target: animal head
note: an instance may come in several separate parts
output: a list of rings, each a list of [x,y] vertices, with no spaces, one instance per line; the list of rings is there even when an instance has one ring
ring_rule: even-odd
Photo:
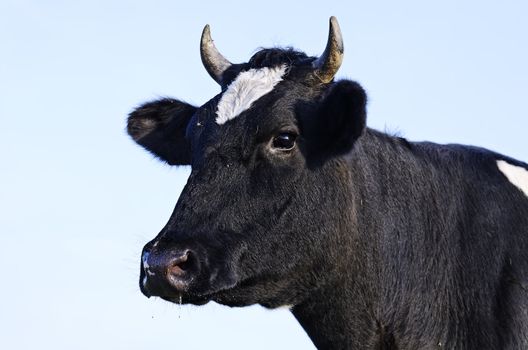
[[[343,238],[338,233],[353,220],[353,208],[348,194],[350,177],[344,161],[364,131],[366,120],[366,94],[357,83],[347,80],[333,81],[343,57],[343,42],[337,20],[332,16],[326,49],[320,57],[310,57],[300,51],[279,48],[263,49],[252,56],[247,63],[233,64],[220,54],[213,43],[208,25],[204,29],[201,40],[201,57],[206,70],[221,87],[221,92],[199,108],[169,97],[144,104],[131,113],[128,120],[128,132],[135,141],[162,160],[172,165],[190,165],[193,170],[168,222],[158,235],[144,247],[141,260],[140,287],[146,296],[159,296],[170,301],[200,304],[213,300],[223,304],[240,306],[258,303],[270,307],[299,303],[330,274],[336,255],[342,254]]]

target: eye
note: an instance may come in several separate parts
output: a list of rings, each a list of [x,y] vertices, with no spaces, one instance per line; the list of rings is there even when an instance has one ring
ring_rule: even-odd
[[[274,137],[272,141],[272,147],[275,149],[282,151],[289,151],[293,149],[295,147],[297,135],[293,133],[289,132],[283,132]]]

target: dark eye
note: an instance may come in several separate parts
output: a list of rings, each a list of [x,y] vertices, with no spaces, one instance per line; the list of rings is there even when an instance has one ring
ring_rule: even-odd
[[[272,142],[272,147],[279,150],[283,151],[287,151],[292,150],[295,146],[297,135],[292,133],[285,132],[279,134],[275,136]]]

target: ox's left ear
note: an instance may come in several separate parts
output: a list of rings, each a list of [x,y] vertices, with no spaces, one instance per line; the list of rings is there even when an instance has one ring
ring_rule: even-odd
[[[315,115],[312,114],[307,123],[306,134],[309,156],[324,157],[345,154],[351,150],[356,140],[360,137],[364,130],[366,125],[366,104],[367,100],[366,93],[360,85],[352,81],[344,80],[335,83],[330,87],[323,99],[316,108]]]
[[[186,129],[189,121],[195,112],[197,108],[189,104],[173,99],[165,98],[160,100],[149,102],[137,108],[130,114],[128,119],[127,130],[129,134],[136,142],[161,159],[172,165],[189,165],[191,160],[191,152],[189,143],[185,136]]]

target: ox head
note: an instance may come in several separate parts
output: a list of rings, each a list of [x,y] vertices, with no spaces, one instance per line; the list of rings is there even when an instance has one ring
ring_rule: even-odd
[[[257,303],[270,307],[299,303],[330,276],[338,255],[343,254],[343,228],[349,226],[354,211],[350,199],[350,174],[345,160],[365,128],[366,94],[357,83],[346,80],[335,82],[334,78],[343,58],[343,44],[337,20],[331,17],[329,39],[324,53],[317,59],[291,49],[264,49],[256,53],[247,63],[233,64],[221,55],[213,44],[208,25],[203,32],[201,42],[201,57],[207,71],[221,87],[221,92],[199,108],[174,99],[164,99],[144,104],[131,113],[128,120],[128,132],[136,142],[171,165],[191,165],[192,172],[168,222],[158,235],[144,247],[141,260],[140,287],[146,296],[159,296],[170,301],[199,304],[213,300],[223,304],[239,306]]]

